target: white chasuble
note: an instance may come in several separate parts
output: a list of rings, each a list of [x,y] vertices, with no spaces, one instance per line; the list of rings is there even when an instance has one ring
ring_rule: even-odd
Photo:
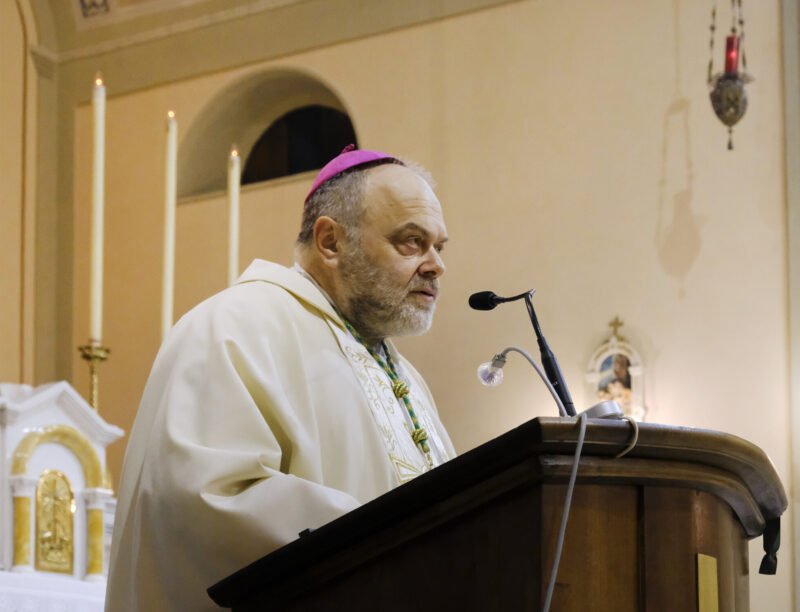
[[[229,574],[294,539],[303,529],[319,527],[429,469],[428,460],[411,438],[412,425],[404,404],[395,398],[388,377],[377,362],[345,329],[341,320],[317,287],[297,272],[268,262],[255,261],[232,287],[198,305],[177,323],[162,345],[148,380],[128,445],[118,498],[108,585],[107,610],[216,610],[205,589]],[[409,385],[411,405],[429,438],[431,462],[434,466],[456,456],[423,378],[386,342],[400,377]]]
[[[431,416],[434,412],[429,393],[422,395],[418,390],[421,383],[412,381],[404,372],[411,366],[403,361],[396,349],[387,341],[386,345],[393,361],[401,364],[399,376],[408,386],[410,401],[422,428],[427,432],[430,449],[430,462],[411,437],[414,427],[406,405],[395,396],[390,379],[383,369],[367,350],[347,331],[331,323],[332,328],[364,391],[375,422],[382,436],[388,456],[395,469],[400,483],[410,480],[451,457],[445,449],[440,432]]]

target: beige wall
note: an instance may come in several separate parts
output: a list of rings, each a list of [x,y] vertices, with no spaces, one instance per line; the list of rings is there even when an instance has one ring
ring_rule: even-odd
[[[3,137],[0,141],[0,261],[2,265],[0,276],[0,294],[4,303],[0,323],[0,346],[5,347],[0,353],[0,380],[20,382],[22,373],[22,321],[21,312],[22,280],[23,166],[24,154],[22,121],[24,102],[24,68],[25,64],[24,33],[21,17],[14,2],[2,2],[0,6],[0,55],[3,59],[0,80],[4,85],[0,88],[0,133]]]
[[[19,2],[7,1],[0,4],[0,84],[0,191],[0,295],[2,299],[0,312],[0,381],[31,383],[34,376],[34,320],[33,297],[34,288],[35,210],[35,124],[36,84],[31,78],[33,63],[26,53],[26,48],[36,37],[28,7]]]
[[[783,2],[782,7],[782,16],[784,59],[783,65],[784,83],[784,104],[786,155],[787,234],[789,238],[788,261],[790,376],[790,401],[792,418],[791,441],[800,440],[800,239],[800,152],[800,4],[796,2]],[[793,485],[791,489],[790,505],[796,534],[800,518],[800,493],[798,485],[800,478],[797,467],[800,463],[800,446],[792,442]],[[800,547],[794,546],[794,585],[800,585]]]
[[[582,385],[586,362],[615,314],[627,321],[622,331],[644,356],[649,421],[719,429],[745,437],[768,451],[788,489],[791,480],[787,319],[787,278],[779,1],[750,3],[747,16],[748,62],[757,79],[750,87],[751,107],[735,134],[736,150],[726,151],[726,134],[708,106],[705,73],[708,51],[708,5],[683,0],[583,2],[525,1],[276,59],[112,97],[108,105],[106,340],[114,353],[102,372],[101,409],[107,419],[129,430],[147,373],[158,346],[162,217],[164,113],[174,108],[184,134],[209,100],[241,77],[265,69],[297,69],[316,76],[336,92],[351,113],[361,144],[414,158],[430,168],[438,180],[450,231],[444,292],[433,332],[400,344],[429,381],[457,446],[464,451],[536,415],[555,414],[555,408],[524,362],[511,360],[503,387],[488,390],[476,383],[474,368],[508,343],[536,347],[522,306],[513,304],[493,313],[474,313],[465,306],[469,292],[489,288],[503,294],[537,287],[536,308],[580,408],[592,402]],[[177,314],[225,285],[225,199],[219,195],[184,202],[178,210]],[[303,196],[312,178],[305,176],[248,189],[243,197],[242,261],[258,256],[289,264]],[[91,130],[87,105],[74,113],[73,173],[72,346],[87,338],[88,225]],[[792,533],[787,515],[778,577],[757,576],[760,541],[751,548],[753,610],[789,610],[792,604]],[[85,365],[73,356],[73,379],[80,391],[86,387]],[[118,472],[123,450],[121,443],[110,451],[110,463]]]

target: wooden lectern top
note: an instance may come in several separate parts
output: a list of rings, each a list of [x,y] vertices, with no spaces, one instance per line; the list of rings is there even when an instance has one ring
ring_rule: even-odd
[[[532,420],[378,498],[249,565],[208,589],[213,601],[224,607],[236,606],[257,594],[278,600],[316,580],[324,582],[394,548],[419,537],[439,525],[458,520],[472,510],[499,499],[511,490],[549,483],[558,485],[567,482],[578,437],[577,418],[540,417]],[[723,500],[732,510],[749,539],[762,534],[768,522],[776,519],[787,509],[787,498],[775,469],[766,454],[756,446],[736,436],[708,430],[644,423],[640,424],[637,444],[625,457],[615,458],[629,443],[633,427],[626,421],[589,419],[578,476],[578,484],[627,485],[685,488],[709,493]]]
[[[763,532],[766,521],[781,516],[788,504],[786,493],[770,459],[759,447],[737,436],[711,430],[646,423],[639,424],[639,439],[633,450],[616,464],[604,462],[602,469],[591,457],[614,457],[630,436],[630,425],[625,421],[589,420],[580,471],[585,481],[593,476],[606,481],[616,478],[644,483],[650,482],[697,488],[710,492],[725,500],[737,515],[748,536],[752,539]],[[562,456],[573,453],[577,439],[575,419],[541,417],[532,421],[540,424],[539,452],[544,455]],[[658,470],[650,474],[652,460],[660,461]],[[551,468],[557,472],[556,466],[564,461],[554,460]]]

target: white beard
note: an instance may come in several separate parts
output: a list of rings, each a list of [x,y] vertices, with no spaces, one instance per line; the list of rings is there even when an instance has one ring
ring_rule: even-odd
[[[357,331],[366,339],[381,339],[400,336],[422,334],[430,328],[435,308],[435,302],[430,304],[419,303],[412,293],[421,289],[436,289],[438,284],[436,279],[427,280],[419,275],[415,275],[407,286],[399,287],[389,279],[383,271],[365,254],[357,243],[352,247],[348,245],[342,248],[340,269],[346,289],[347,311],[345,315]]]

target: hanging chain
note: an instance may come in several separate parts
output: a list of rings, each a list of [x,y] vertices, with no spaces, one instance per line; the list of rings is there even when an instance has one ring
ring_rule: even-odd
[[[742,73],[747,74],[747,62],[744,44],[745,35],[744,28],[745,23],[743,15],[742,4],[742,0],[731,0],[731,34],[739,36],[739,51],[741,59],[742,69]],[[716,26],[717,8],[717,4],[715,0],[711,12],[710,37],[709,45],[710,57],[708,65],[708,71],[707,80],[710,85],[713,81],[713,67]]]
[[[707,81],[710,86],[713,79],[713,68],[714,48],[716,24],[716,15],[717,11],[716,4],[716,0],[714,1],[711,13],[710,36],[710,57],[708,65],[708,70]]]
[[[747,72],[747,64],[745,48],[744,44],[745,38],[744,26],[745,22],[743,17],[742,6],[742,0],[736,0],[737,6],[737,18],[739,34],[739,44],[742,67],[742,72],[746,74]]]

